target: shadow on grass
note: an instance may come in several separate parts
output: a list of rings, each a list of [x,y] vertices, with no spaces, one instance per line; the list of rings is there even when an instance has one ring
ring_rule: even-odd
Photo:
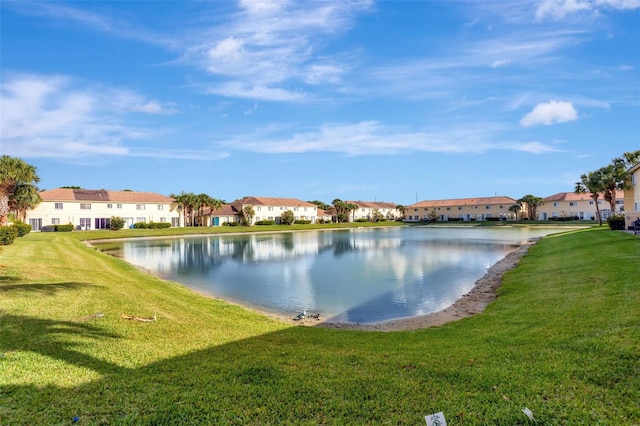
[[[84,424],[377,424],[420,424],[426,414],[445,410],[448,418],[462,424],[528,424],[520,405],[529,404],[541,419],[577,419],[575,412],[553,412],[564,409],[567,402],[562,390],[569,387],[578,392],[596,391],[604,386],[609,399],[614,392],[619,399],[627,387],[634,386],[638,357],[609,345],[592,345],[590,359],[582,361],[584,347],[566,348],[575,362],[575,377],[561,381],[553,368],[533,362],[543,341],[531,342],[528,356],[509,360],[510,347],[494,348],[496,360],[478,359],[482,367],[477,369],[470,358],[477,356],[477,348],[462,347],[445,355],[434,349],[445,342],[434,334],[414,334],[413,340],[406,334],[379,333],[372,344],[371,334],[295,327],[193,352],[159,361],[134,369],[126,369],[79,354],[64,344],[58,333],[78,333],[97,338],[116,338],[89,325],[11,317],[10,322],[25,324],[14,332],[39,330],[33,341],[45,339],[45,350],[36,346],[28,349],[103,373],[101,379],[76,387],[17,385],[0,386],[0,393],[8,404],[27,404],[27,408],[14,407],[7,412],[11,421],[28,424],[61,424],[78,416]],[[610,363],[618,364],[614,376],[594,387],[588,383],[602,371],[611,372]],[[543,369],[546,373],[529,377],[529,369]],[[590,368],[581,372],[580,364],[587,362]],[[632,415],[619,406],[623,417]],[[527,376],[525,386],[521,375]]]
[[[17,278],[6,280],[0,279],[0,292],[20,292],[39,293],[48,295],[52,295],[60,291],[67,290],[91,287],[97,287],[93,284],[77,282],[49,283],[26,283],[4,284],[2,282],[14,282],[19,280]],[[10,277],[2,277],[5,278],[12,278]]]
[[[75,349],[84,347],[92,340],[117,339],[122,336],[106,331],[99,326],[88,323],[81,323],[74,321],[61,321],[16,315],[0,314],[0,351],[6,352],[19,351],[28,351],[38,353],[45,356],[63,361],[74,366],[87,368],[100,373],[109,374],[123,370],[120,366],[96,358]]]

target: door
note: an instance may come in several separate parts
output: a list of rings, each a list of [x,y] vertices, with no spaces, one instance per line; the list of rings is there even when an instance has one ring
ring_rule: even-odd
[[[34,231],[40,231],[42,227],[42,219],[40,218],[30,218],[29,221],[29,225],[31,226],[31,230]]]
[[[219,226],[220,218],[218,217],[213,217],[213,226]]]

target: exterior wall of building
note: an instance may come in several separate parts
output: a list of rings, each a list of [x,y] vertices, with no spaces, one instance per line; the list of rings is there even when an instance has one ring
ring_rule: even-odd
[[[244,204],[245,207],[249,205],[254,209],[255,214],[252,223],[263,220],[272,220],[279,224],[280,223],[282,214],[287,211],[292,211],[294,215],[294,220],[309,220],[313,223],[315,223],[317,216],[317,207],[313,207],[305,205],[268,205]]]
[[[503,197],[498,197],[494,200],[490,197],[483,199],[441,200],[433,201],[426,201],[407,206],[404,215],[404,221],[408,222],[431,221],[429,220],[444,221],[482,221],[492,218],[499,218],[505,220],[516,220],[515,213],[508,210],[517,202],[514,200]]]
[[[609,204],[602,195],[597,199],[598,209],[596,209],[596,203],[591,197],[591,193],[577,193],[573,192],[559,193],[545,198],[543,205],[537,207],[537,212],[538,220],[552,220],[562,218],[577,218],[580,220],[597,220],[597,211],[599,210],[603,220],[605,220],[612,214],[624,210],[624,196],[622,191],[617,191],[616,196],[616,211],[612,212]]]
[[[640,217],[640,163],[630,169],[631,178],[629,183],[628,181],[629,189],[624,191],[624,206],[626,222],[626,228],[628,229],[634,226],[634,221]]]
[[[61,200],[44,200],[34,209],[27,211],[27,222],[32,226],[32,230],[37,231],[46,226],[60,224],[73,224],[76,230],[108,229],[111,217],[116,216],[125,219],[127,228],[137,222],[167,222],[176,227],[181,226],[181,211],[174,204],[155,201],[151,202],[138,201],[134,202],[80,200]]]

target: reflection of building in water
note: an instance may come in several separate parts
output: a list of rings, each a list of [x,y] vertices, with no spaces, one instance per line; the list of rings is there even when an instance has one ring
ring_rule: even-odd
[[[420,230],[405,229],[389,231],[358,230],[344,231],[315,231],[291,233],[230,235],[127,242],[123,247],[125,260],[165,277],[220,297],[263,309],[289,314],[303,309],[319,311],[327,318],[339,314],[344,321],[365,322],[411,316],[437,311],[451,304],[470,289],[489,267],[506,254],[511,247],[505,240],[492,240],[479,231],[472,234],[475,239],[463,238],[449,231],[429,231],[422,235]],[[523,238],[521,232],[515,240]]]

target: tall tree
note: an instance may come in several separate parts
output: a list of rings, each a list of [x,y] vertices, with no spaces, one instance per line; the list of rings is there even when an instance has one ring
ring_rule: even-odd
[[[600,195],[604,190],[603,180],[601,174],[601,169],[594,172],[590,172],[581,175],[581,181],[576,182],[575,191],[577,193],[590,193],[590,197],[594,201],[596,208],[596,213],[599,225],[602,226],[602,219],[599,208],[598,201]]]
[[[253,218],[255,215],[255,211],[252,206],[248,205],[241,208],[239,212],[240,220],[241,225],[246,226],[251,226],[253,222]]]
[[[616,191],[628,189],[627,185],[630,177],[628,170],[640,160],[640,150],[636,151],[626,152],[620,157],[613,159],[611,164],[600,169],[600,175],[602,180],[603,192],[603,198],[610,204],[610,208],[613,214],[616,209]]]
[[[196,198],[197,196],[193,193],[186,193],[182,190],[181,193],[176,195],[172,194],[169,196],[174,199],[182,208],[184,213],[185,221],[185,225],[189,226],[193,226],[194,218],[194,211],[196,204]]]
[[[357,210],[359,207],[355,204],[346,202],[339,199],[334,199],[333,202],[334,210],[335,208],[337,222],[349,222],[349,214],[353,211]]]
[[[36,168],[29,164],[18,158],[11,157],[7,155],[3,155],[0,159],[0,225],[6,225],[8,218],[10,198],[13,197],[17,187],[22,184],[33,185],[39,182],[39,178],[36,172]]]
[[[18,184],[12,196],[11,196],[9,200],[10,211],[14,211],[16,213],[16,217],[23,222],[26,220],[27,211],[36,207],[42,200],[37,187],[31,184]]]
[[[307,201],[310,203],[314,204],[320,208],[321,209],[326,210],[330,210],[331,206],[321,201],[315,200],[313,201]]]
[[[529,194],[528,194],[523,197],[517,200],[519,204],[525,207],[528,219],[531,220],[535,220],[537,216],[537,207],[543,204],[543,198],[539,197]]]

